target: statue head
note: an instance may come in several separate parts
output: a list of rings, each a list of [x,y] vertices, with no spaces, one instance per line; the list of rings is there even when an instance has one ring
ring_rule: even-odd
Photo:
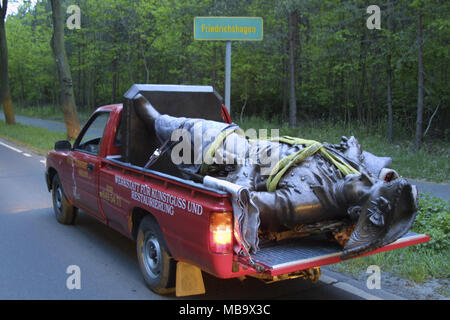
[[[415,187],[408,183],[406,179],[400,178],[389,182],[385,182],[380,180],[373,184],[360,206],[360,214],[355,228],[344,248],[341,258],[346,259],[372,251],[388,244],[404,235],[411,227],[417,213],[417,191]]]
[[[345,207],[350,206],[360,206],[362,202],[367,200],[371,192],[374,183],[366,174],[362,173],[363,174],[350,174],[346,175],[342,181],[337,183],[335,188],[335,192],[338,202]]]

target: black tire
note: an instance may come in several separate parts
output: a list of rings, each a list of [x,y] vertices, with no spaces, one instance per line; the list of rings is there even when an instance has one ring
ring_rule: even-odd
[[[76,219],[77,213],[77,208],[70,204],[63,191],[61,183],[57,174],[53,177],[52,186],[52,195],[53,205],[55,216],[58,222],[62,224],[69,225],[74,224]]]
[[[149,288],[154,292],[158,294],[168,294],[174,292],[176,271],[176,262],[170,255],[166,246],[160,229],[155,219],[151,216],[147,216],[142,219],[139,228],[136,246],[139,265],[145,281]]]

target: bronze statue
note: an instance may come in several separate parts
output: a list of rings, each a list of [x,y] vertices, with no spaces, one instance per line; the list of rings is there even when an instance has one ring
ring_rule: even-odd
[[[251,140],[245,137],[237,125],[200,119],[178,118],[160,114],[143,96],[138,96],[135,108],[138,115],[148,127],[154,128],[160,143],[166,145],[168,141],[175,141],[170,147],[172,151],[181,151],[182,134],[175,140],[172,135],[177,129],[189,133],[188,140],[183,142],[191,149],[183,155],[185,161],[175,163],[182,172],[193,177],[214,176],[248,189],[252,201],[259,211],[259,220],[247,226],[262,239],[275,239],[284,234],[291,236],[301,236],[321,232],[326,232],[343,245],[342,259],[353,257],[377,249],[398,239],[410,229],[417,213],[417,189],[388,167],[392,163],[390,158],[376,156],[362,149],[355,137],[342,137],[341,143],[336,145],[289,137],[282,137],[269,140]],[[262,155],[275,154],[276,150],[278,161],[269,168]],[[203,138],[198,144],[194,135],[196,130],[202,134]],[[257,251],[259,245],[257,241],[249,245],[249,250]],[[204,138],[205,130],[212,130],[217,134]],[[196,154],[196,147],[203,150]]]

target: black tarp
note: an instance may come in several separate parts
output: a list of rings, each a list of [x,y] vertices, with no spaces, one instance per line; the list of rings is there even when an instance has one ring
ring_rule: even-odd
[[[137,115],[134,108],[134,98],[139,94],[143,95],[160,113],[178,117],[198,118],[219,121],[223,121],[221,112],[222,102],[222,97],[216,93],[211,86],[171,85],[135,84],[124,94],[124,99],[121,128],[122,140],[122,160],[137,166],[144,166],[155,149],[160,146],[153,129],[146,128],[144,124]],[[151,169],[177,176],[179,176],[178,170],[172,163],[168,154],[164,154],[152,167]]]

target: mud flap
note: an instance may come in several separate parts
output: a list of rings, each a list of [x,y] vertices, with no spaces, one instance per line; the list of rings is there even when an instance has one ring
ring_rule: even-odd
[[[185,296],[205,294],[205,288],[202,276],[201,269],[193,265],[183,262],[177,262],[176,277],[176,296],[179,297]]]

